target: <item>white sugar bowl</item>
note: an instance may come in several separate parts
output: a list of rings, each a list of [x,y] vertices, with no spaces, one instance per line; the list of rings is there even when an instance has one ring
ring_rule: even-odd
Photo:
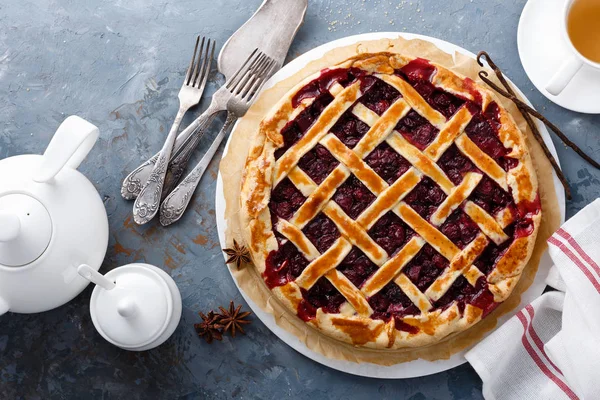
[[[142,351],[154,348],[162,344],[173,334],[179,323],[182,312],[182,304],[180,292],[172,278],[162,270],[149,264],[136,263],[127,265],[111,270],[105,275],[99,274],[96,270],[85,265],[79,267],[78,271],[80,275],[97,285],[92,294],[90,304],[90,312],[93,323],[98,332],[109,342],[123,349],[131,351]]]

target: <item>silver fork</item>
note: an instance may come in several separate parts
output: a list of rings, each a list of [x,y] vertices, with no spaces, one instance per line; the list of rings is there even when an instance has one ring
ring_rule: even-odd
[[[198,49],[200,39],[198,35],[194,49],[194,53],[189,65],[184,82],[178,96],[180,104],[179,109],[167,138],[160,152],[153,169],[149,177],[134,203],[133,212],[134,221],[138,224],[144,224],[150,221],[156,214],[159,208],[167,167],[170,160],[180,123],[188,109],[199,103],[210,71],[211,62],[214,55],[215,42],[203,37],[201,42],[200,51]]]
[[[222,141],[238,118],[244,115],[269,76],[275,64],[274,60],[263,54],[261,54],[255,58],[251,57],[225,86],[232,93],[226,104],[228,115],[224,125],[213,141],[206,153],[196,166],[166,198],[161,205],[159,218],[161,225],[167,226],[179,220],[184,213],[204,173]],[[249,61],[249,66],[244,70]]]

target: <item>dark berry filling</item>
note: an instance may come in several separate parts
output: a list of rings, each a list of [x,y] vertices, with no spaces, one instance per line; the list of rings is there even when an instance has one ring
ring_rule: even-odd
[[[299,318],[300,318],[304,321],[307,322],[315,318],[317,309],[313,306],[304,298],[303,298],[298,306],[297,310],[297,314]]]
[[[356,287],[360,288],[364,282],[370,276],[378,269],[377,265],[372,262],[359,248],[354,246],[342,262],[338,265],[337,270],[346,276]]]
[[[437,184],[428,177],[424,177],[418,185],[405,197],[404,201],[409,205],[422,217],[427,220],[429,220],[430,216],[435,212],[440,204],[444,201],[447,196]]]
[[[381,115],[402,95],[396,89],[379,79],[372,76],[364,76],[362,79],[364,89],[366,89],[366,93],[361,97],[360,102],[367,107],[379,115]]]
[[[281,132],[284,140],[284,145],[275,151],[275,158],[278,159],[295,143],[299,140],[318,118],[322,112],[333,100],[333,96],[329,93],[329,89],[334,82],[339,82],[342,86],[346,86],[365,74],[363,71],[356,69],[324,69],[318,78],[314,80],[298,91],[292,100],[292,105],[294,108],[298,107],[302,100],[308,98],[315,98],[315,100],[292,121],[288,122]]]
[[[314,101],[293,120],[287,123],[281,131],[284,141],[284,145],[276,150],[274,154],[276,159],[278,159],[293,145],[300,139],[318,118],[326,107],[333,101],[333,98],[329,92],[325,92],[317,97]]]
[[[399,121],[395,129],[405,137],[408,141],[421,150],[424,150],[435,138],[439,132],[439,130],[433,126],[430,122],[414,110],[410,110],[406,116]]]
[[[315,246],[320,253],[324,253],[341,235],[334,222],[329,219],[325,214],[319,213],[316,217],[307,224],[302,231],[305,235]]]
[[[477,280],[475,288],[470,285],[464,276],[460,276],[452,285],[448,291],[435,303],[435,308],[445,309],[456,300],[461,315],[464,311],[466,304],[470,304],[483,310],[483,317],[487,316],[498,304],[494,302],[493,294],[489,291],[486,280],[483,276]]]
[[[488,287],[487,282],[485,278],[482,277],[477,280],[474,293],[469,297],[468,303],[483,310],[482,318],[484,318],[500,304],[494,301],[494,297]]]
[[[402,317],[406,315],[416,315],[420,314],[420,310],[416,307],[408,297],[396,283],[392,281],[386,285],[383,289],[368,299],[368,301],[374,312],[371,316],[371,318],[376,319],[388,320],[393,317]]]
[[[368,232],[371,238],[378,244],[391,256],[404,246],[407,241],[414,235],[414,231],[407,225],[394,213],[390,211],[388,212],[375,223]]]
[[[494,215],[499,211],[507,207],[513,200],[510,194],[505,191],[494,181],[485,175],[484,175],[477,187],[473,191],[469,199],[489,213],[489,214]]]
[[[467,77],[464,81],[464,87],[469,91],[473,98],[474,103],[470,102],[467,104],[470,109],[476,110],[480,109],[483,102],[482,96],[480,92],[477,88],[475,83],[472,79]]]
[[[411,334],[415,334],[419,332],[419,328],[415,326],[413,326],[405,322],[400,318],[399,317],[395,317],[395,329],[400,330],[398,331],[403,331],[407,332]]]
[[[498,160],[509,152],[498,138],[498,129],[499,123],[497,120],[497,107],[496,103],[493,103],[487,108],[485,113],[477,112],[472,118],[470,122],[465,129],[465,131],[469,138],[485,153],[495,160]]]
[[[468,245],[476,237],[479,232],[479,228],[475,222],[459,208],[458,208],[447,218],[440,228],[441,232],[456,245],[461,249]]]
[[[308,84],[298,91],[292,100],[292,105],[295,109],[301,103],[303,99],[317,97],[328,92],[331,86],[335,81],[345,87],[350,83],[356,80],[356,77],[365,73],[360,70],[339,68],[341,69],[326,69],[322,71],[319,77]]]
[[[410,163],[393,149],[385,142],[383,142],[373,150],[364,160],[375,172],[389,184],[391,185],[411,167]]]
[[[321,277],[308,291],[302,289],[303,300],[299,306],[298,313],[301,318],[306,321],[315,317],[317,308],[322,308],[325,313],[338,313],[340,306],[345,302],[345,298],[325,277]]]
[[[353,175],[351,175],[343,184],[339,186],[333,197],[333,199],[351,219],[356,219],[360,214],[365,209],[375,200],[375,196],[369,190],[360,180]]]
[[[514,158],[503,156],[505,157],[502,157],[498,160],[497,161],[502,168],[506,171],[508,172],[509,170],[514,168],[519,164],[519,160]]]
[[[266,260],[266,268],[263,274],[264,279],[268,287],[271,288],[284,285],[299,276],[309,263],[308,261],[291,242],[288,241],[279,247],[279,249],[270,253]]]
[[[515,225],[513,224],[504,229],[504,232],[509,236],[509,240],[507,240],[498,246],[493,242],[491,240],[484,250],[474,263],[474,264],[485,276],[489,275],[498,261],[504,254],[508,248],[514,241],[514,237]]]
[[[431,64],[427,59],[418,58],[413,60],[404,66],[401,71],[407,78],[411,82],[415,82],[421,80],[425,80],[430,81],[433,75],[436,71],[436,67]]]
[[[535,226],[532,219],[530,218],[525,218],[518,220],[515,224],[515,238],[525,237],[530,235],[533,233]]]
[[[465,101],[451,94],[440,89],[436,88],[428,98],[427,101],[432,107],[440,112],[448,119],[455,114],[458,109],[465,103]]]
[[[339,163],[327,149],[319,143],[314,148],[304,155],[299,161],[298,165],[315,183],[320,184],[335,168]]]
[[[465,100],[436,87],[430,81],[431,77],[435,71],[435,67],[430,64],[427,60],[419,59],[415,59],[402,68],[397,73],[408,81],[423,98],[435,109],[442,113],[446,118],[450,118],[465,102]]]
[[[276,215],[281,218],[288,220],[292,217],[294,212],[307,200],[291,181],[287,178],[285,178],[272,190],[269,205],[271,213]]]
[[[538,193],[533,201],[524,200],[519,203],[517,207],[517,211],[519,216],[523,218],[524,217],[529,217],[533,215],[537,215],[541,209],[541,201],[540,197]]]
[[[334,125],[330,131],[335,135],[349,148],[354,148],[360,140],[369,130],[369,126],[360,120],[349,110],[347,110]]]
[[[449,262],[432,247],[426,243],[416,256],[404,267],[403,272],[411,281],[416,286],[423,292],[428,288],[443,271],[445,269],[449,266]]]
[[[515,230],[515,237],[522,237],[530,235],[534,229],[533,216],[538,214],[541,209],[541,200],[538,192],[536,198],[532,202],[525,200],[521,201],[517,206],[517,214],[520,218],[516,225]]]
[[[456,145],[452,144],[439,159],[438,164],[452,182],[456,185],[461,183],[465,175],[469,172],[476,172],[480,170],[466,157],[460,152]]]

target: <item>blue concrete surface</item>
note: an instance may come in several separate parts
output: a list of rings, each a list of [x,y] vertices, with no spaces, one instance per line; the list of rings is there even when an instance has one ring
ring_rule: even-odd
[[[193,324],[199,321],[197,311],[213,309],[233,299],[243,302],[224,264],[215,229],[214,195],[217,161],[213,162],[197,193],[191,210],[179,224],[164,230],[156,224],[138,228],[131,223],[131,205],[119,196],[120,181],[139,163],[160,148],[177,108],[176,99],[195,34],[209,35],[222,44],[257,8],[261,0],[41,0],[0,2],[0,159],[17,154],[42,152],[59,123],[70,114],[78,114],[100,127],[100,140],[81,168],[103,196],[110,221],[110,244],[102,272],[138,260],[160,266],[175,279],[183,295],[184,315],[174,336],[160,348],[143,353],[129,353],[109,345],[93,329],[88,310],[90,288],[67,306],[39,315],[8,314],[0,317],[0,399],[234,399],[291,399],[481,399],[481,381],[469,365],[428,377],[391,381],[355,377],[323,367],[290,349],[257,320],[248,329],[248,335],[208,346],[194,334]],[[517,23],[526,0],[412,0],[311,0],[304,24],[290,50],[289,60],[322,43],[353,34],[396,30],[436,36],[476,52],[485,48],[532,102],[593,157],[600,160],[600,117],[573,113],[552,104],[533,88],[519,62],[516,43]],[[557,149],[575,198],[566,205],[569,217],[600,194],[600,174],[556,140]],[[223,79],[214,71],[205,94],[210,95]],[[189,114],[188,121],[207,105],[206,96],[200,108]]]

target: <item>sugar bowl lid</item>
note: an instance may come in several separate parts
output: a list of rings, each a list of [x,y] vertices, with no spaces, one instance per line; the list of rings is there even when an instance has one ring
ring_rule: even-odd
[[[92,294],[90,305],[90,309],[92,320],[97,330],[106,340],[119,347],[129,350],[144,350],[157,346],[163,342],[172,334],[178,323],[181,316],[181,298],[178,290],[171,278],[161,270],[148,264],[130,264],[112,270],[103,276],[93,269],[81,266],[78,271],[82,276],[97,284]]]

